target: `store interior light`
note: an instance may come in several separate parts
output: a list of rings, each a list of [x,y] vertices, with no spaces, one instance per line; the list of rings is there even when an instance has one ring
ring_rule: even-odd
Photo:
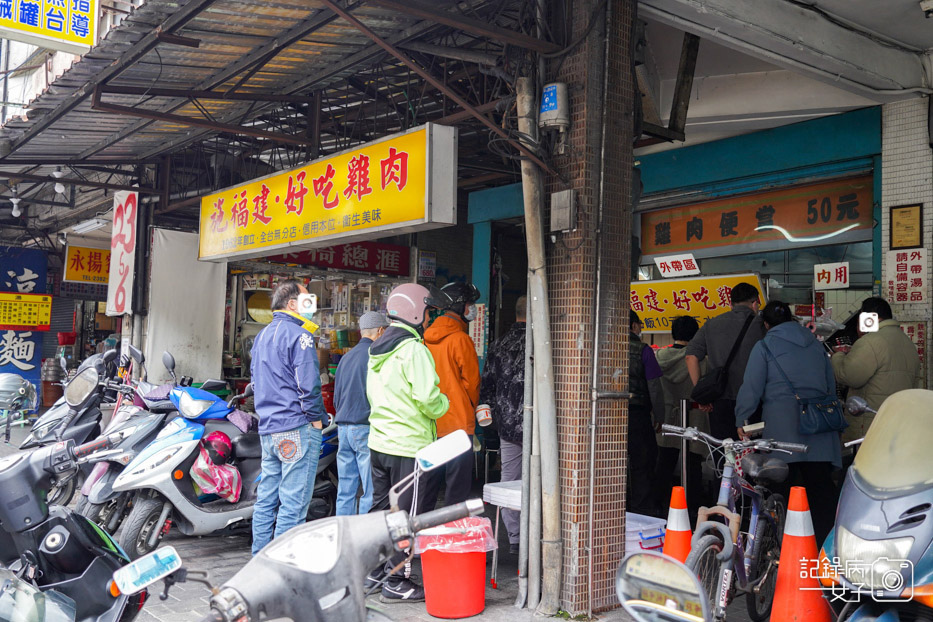
[[[99,218],[95,218],[80,223],[72,227],[72,230],[76,233],[82,234],[101,229],[109,225],[109,221]]]

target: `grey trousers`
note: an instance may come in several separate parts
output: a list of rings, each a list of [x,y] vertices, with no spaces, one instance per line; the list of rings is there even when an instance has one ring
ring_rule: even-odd
[[[522,476],[522,444],[500,440],[501,478],[501,482],[520,480]],[[507,530],[510,544],[518,544],[520,535],[520,512],[512,510],[502,509],[501,516]]]

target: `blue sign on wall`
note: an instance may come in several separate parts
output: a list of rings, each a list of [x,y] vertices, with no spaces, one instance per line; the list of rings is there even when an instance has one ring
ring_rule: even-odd
[[[557,109],[558,105],[557,96],[557,85],[552,84],[547,86],[543,89],[540,111],[542,113]]]
[[[42,250],[0,246],[0,291],[37,294],[47,293],[47,256]],[[13,373],[24,377],[39,388],[43,333],[34,331],[10,331],[0,331],[0,373]]]

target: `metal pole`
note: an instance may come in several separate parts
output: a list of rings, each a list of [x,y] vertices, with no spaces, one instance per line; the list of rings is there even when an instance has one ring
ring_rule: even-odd
[[[537,609],[541,599],[541,562],[542,558],[541,541],[542,524],[541,505],[541,467],[540,444],[540,426],[537,415],[532,420],[532,451],[530,459],[529,548],[529,580],[528,609]],[[533,407],[540,404],[537,383],[533,382]]]
[[[540,426],[542,506],[542,599],[536,611],[544,615],[554,615],[559,611],[562,568],[562,546],[558,432],[552,360],[550,325],[543,224],[543,183],[541,170],[528,158],[521,162],[528,262],[531,275],[528,294],[532,301],[532,315],[535,358],[535,379],[538,396],[535,413]],[[532,79],[522,76],[516,81],[519,132],[526,136],[537,136],[536,107]]]
[[[533,390],[534,384],[532,327],[528,321],[531,316],[530,298],[527,298],[526,307],[523,418],[522,458],[522,506],[520,520],[520,541],[518,570],[519,576],[519,591],[516,599],[515,606],[521,608],[525,606],[528,599],[529,565],[530,492],[531,488],[531,457],[533,441]]]
[[[681,436],[681,486],[687,491],[687,439]],[[681,400],[680,404],[681,408],[681,427],[687,428],[688,422],[688,400]]]

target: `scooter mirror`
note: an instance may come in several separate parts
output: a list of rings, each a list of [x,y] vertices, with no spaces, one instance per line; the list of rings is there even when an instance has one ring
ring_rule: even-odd
[[[145,362],[145,358],[142,352],[137,348],[129,344],[129,351],[131,358],[141,365]]]
[[[848,414],[855,416],[859,416],[867,412],[875,412],[869,406],[866,400],[859,396],[850,396],[846,402],[846,410]]]
[[[174,358],[170,352],[164,350],[162,357],[162,361],[165,368],[170,372],[174,373],[176,363]]]
[[[638,622],[677,621],[687,621],[694,622],[698,619],[711,620],[707,597],[696,575],[680,562],[670,557],[654,552],[639,552],[627,556],[618,569],[616,577],[616,590],[618,598],[625,609]]]
[[[429,471],[442,465],[472,448],[472,444],[468,435],[462,430],[456,431],[434,442],[418,451],[415,456],[416,462],[421,471]]]
[[[118,356],[118,351],[115,349],[111,349],[104,353],[102,358],[105,363],[109,363],[115,360]]]
[[[254,387],[253,383],[249,383],[244,390],[243,395],[244,398],[248,398],[253,396],[254,394]]]
[[[165,546],[153,552],[141,557],[117,570],[113,575],[113,581],[122,594],[128,595],[137,593],[181,568],[183,562],[173,546]]]

